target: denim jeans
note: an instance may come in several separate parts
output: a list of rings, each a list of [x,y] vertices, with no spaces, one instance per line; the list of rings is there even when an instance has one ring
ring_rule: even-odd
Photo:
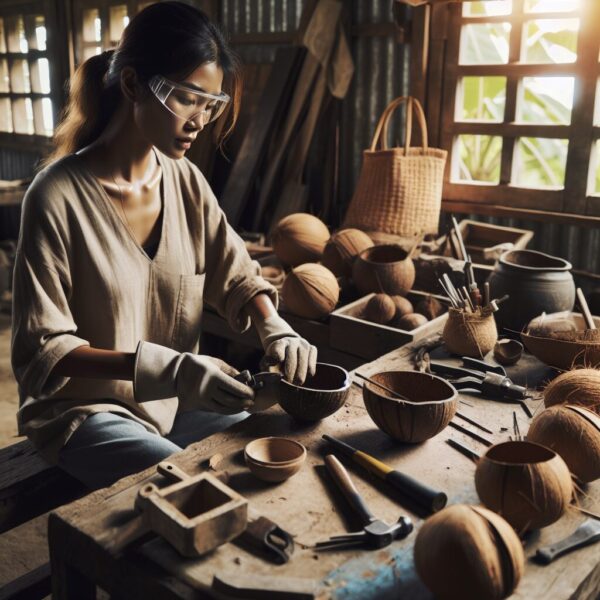
[[[223,415],[199,410],[177,414],[171,432],[165,437],[147,431],[141,424],[122,415],[105,412],[92,414],[78,427],[61,451],[59,457],[59,466],[91,489],[105,487],[128,475],[145,469],[180,451],[188,445],[225,429],[249,416],[246,412],[233,415]]]

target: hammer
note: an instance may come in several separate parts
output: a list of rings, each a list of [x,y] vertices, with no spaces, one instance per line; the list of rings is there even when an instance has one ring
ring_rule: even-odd
[[[370,511],[364,500],[357,490],[348,473],[344,467],[335,456],[330,454],[324,458],[328,471],[340,489],[353,510],[360,517],[363,527],[362,531],[332,537],[315,545],[315,549],[321,550],[338,549],[359,545],[365,545],[375,549],[382,548],[391,544],[394,540],[404,538],[412,531],[413,527],[411,520],[407,517],[401,516],[396,524],[390,525],[375,517]]]

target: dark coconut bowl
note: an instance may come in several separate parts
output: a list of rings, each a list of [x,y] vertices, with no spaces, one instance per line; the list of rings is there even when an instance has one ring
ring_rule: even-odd
[[[298,419],[308,421],[314,421],[322,419],[334,413],[343,406],[350,389],[351,380],[348,372],[340,366],[324,363],[317,363],[316,373],[313,377],[309,377],[302,386],[290,383],[282,379],[280,391],[280,406],[289,414]]]
[[[365,381],[363,388],[363,398],[367,411],[377,427],[395,439],[402,442],[416,443],[424,441],[436,435],[444,429],[456,413],[458,402],[458,393],[452,385],[440,377],[415,371],[389,371],[371,375],[370,379],[385,386],[407,398],[407,400],[398,399],[376,385]]]

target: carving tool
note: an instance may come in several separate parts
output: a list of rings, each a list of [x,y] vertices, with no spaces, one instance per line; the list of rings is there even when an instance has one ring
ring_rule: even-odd
[[[316,544],[315,549],[320,550],[339,549],[351,547],[358,545],[365,545],[377,549],[390,545],[396,539],[401,539],[409,535],[413,528],[411,520],[404,516],[399,517],[398,522],[391,526],[373,515],[362,497],[359,493],[346,470],[336,457],[332,455],[327,455],[324,460],[328,471],[353,510],[355,514],[359,516],[363,527],[362,531],[335,536]]]
[[[495,433],[491,430],[490,430],[469,417],[458,411],[454,414],[460,418],[473,425],[483,431],[487,433],[491,434]]]
[[[475,460],[479,460],[480,456],[477,452],[464,445],[456,440],[449,438],[445,442],[455,449],[468,458]]]
[[[340,440],[326,434],[321,437],[332,445],[340,452],[379,478],[387,482],[401,492],[404,496],[430,512],[436,512],[445,506],[447,502],[447,495],[443,492],[435,490],[404,474],[365,452],[359,450]]]
[[[600,540],[600,523],[594,520],[588,519],[581,524],[571,535],[551,545],[537,549],[535,557],[537,561],[545,565],[548,564],[557,558],[563,555],[596,542]]]
[[[582,311],[583,316],[588,330],[596,330],[596,325],[594,321],[590,310],[582,290],[581,288],[577,288],[576,294],[579,305]]]
[[[450,421],[448,425],[481,443],[489,447],[493,445],[493,442],[475,432],[472,431],[457,423]]]

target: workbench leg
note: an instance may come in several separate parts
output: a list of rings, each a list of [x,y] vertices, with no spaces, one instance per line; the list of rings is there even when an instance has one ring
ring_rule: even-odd
[[[55,560],[51,560],[52,590],[52,600],[96,600],[96,585],[78,571],[63,561]]]

